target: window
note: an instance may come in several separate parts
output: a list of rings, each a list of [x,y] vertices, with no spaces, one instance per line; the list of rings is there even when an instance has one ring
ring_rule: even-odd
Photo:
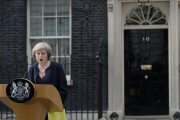
[[[26,1],[28,2],[27,9],[27,25],[28,23],[27,30],[27,46],[28,64],[30,65],[36,60],[32,60],[32,58],[31,51],[35,44],[42,41],[46,42],[50,44],[52,48],[52,54],[51,61],[54,61],[59,62],[62,64],[67,76],[66,76],[69,81],[70,79],[70,65],[71,45],[71,0],[29,0],[31,1]]]
[[[168,23],[167,24],[167,19],[164,13],[162,13],[162,11],[158,8],[153,6],[149,6],[143,5],[144,6],[139,6],[132,9],[128,15],[126,16],[125,25],[125,26],[134,25],[167,25]]]

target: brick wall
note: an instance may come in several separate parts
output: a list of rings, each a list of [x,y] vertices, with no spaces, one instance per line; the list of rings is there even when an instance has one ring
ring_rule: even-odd
[[[93,110],[97,110],[98,104],[98,65],[95,58],[97,52],[99,48],[99,44],[100,38],[103,38],[103,56],[104,60],[103,73],[103,109],[106,110],[108,105],[108,82],[107,53],[107,1],[105,0],[92,0],[92,2],[89,0],[72,0],[72,73],[73,87],[71,87],[70,94],[68,99],[66,103],[71,104],[71,108],[69,109]]]
[[[13,78],[21,76],[24,74],[24,65],[26,62],[26,0],[0,0],[0,54],[1,70],[2,70],[1,74],[4,73],[3,76],[4,76],[1,80],[0,78],[0,83],[6,83]],[[11,72],[9,73],[13,73],[18,71],[19,74],[14,76],[11,74],[7,74],[10,72],[8,71],[4,71],[3,67],[8,67]],[[7,65],[9,66],[5,66],[5,64]],[[11,75],[11,79],[10,77]]]

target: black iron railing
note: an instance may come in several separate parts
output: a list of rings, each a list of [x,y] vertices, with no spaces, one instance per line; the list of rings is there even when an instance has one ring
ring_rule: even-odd
[[[98,82],[99,80],[98,87],[98,119],[100,119],[104,116],[102,116],[103,110],[103,91],[102,93],[103,88],[101,87],[103,87],[103,83],[102,79],[103,69],[102,71],[103,67],[103,63],[102,48],[102,44],[103,40],[101,37],[100,42],[99,49],[97,53],[96,58],[98,66],[98,73],[99,75],[98,80],[99,78]]]

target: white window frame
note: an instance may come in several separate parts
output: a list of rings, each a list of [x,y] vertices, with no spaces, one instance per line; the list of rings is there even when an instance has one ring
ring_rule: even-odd
[[[31,44],[31,40],[37,39],[41,40],[39,39],[56,39],[56,43],[57,43],[58,39],[64,38],[68,38],[69,39],[69,43],[70,49],[69,48],[70,53],[70,57],[72,53],[72,10],[71,8],[72,0],[70,0],[69,7],[70,5],[69,10],[69,36],[57,36],[57,25],[56,28],[56,36],[43,36],[43,32],[42,34],[42,38],[41,36],[36,37],[38,36],[32,36],[31,38],[30,33],[30,0],[27,0],[27,38],[26,42],[27,41],[26,45],[27,47],[26,46],[27,51],[27,55],[28,69],[28,71],[31,64],[32,64],[31,61],[32,56],[31,51],[32,51],[31,48],[32,47]],[[70,69],[70,75],[66,75],[68,85],[73,85],[73,83],[71,79],[71,67]],[[49,16],[46,18],[55,17],[57,21],[57,8],[56,10],[56,16]],[[56,55],[58,55],[58,44],[56,44],[56,51]],[[56,57],[56,60],[57,62],[59,57],[64,57],[62,56],[54,56]],[[43,24],[43,20],[42,22],[42,26],[44,27]],[[42,28],[42,32],[43,30],[44,28]],[[63,15],[62,17],[64,17]],[[42,6],[43,8],[43,5]]]

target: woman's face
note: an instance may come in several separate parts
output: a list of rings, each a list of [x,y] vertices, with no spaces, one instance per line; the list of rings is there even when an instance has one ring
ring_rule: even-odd
[[[41,50],[36,51],[35,56],[38,63],[45,63],[46,64],[48,60],[48,55],[46,50],[45,49],[41,49]]]

